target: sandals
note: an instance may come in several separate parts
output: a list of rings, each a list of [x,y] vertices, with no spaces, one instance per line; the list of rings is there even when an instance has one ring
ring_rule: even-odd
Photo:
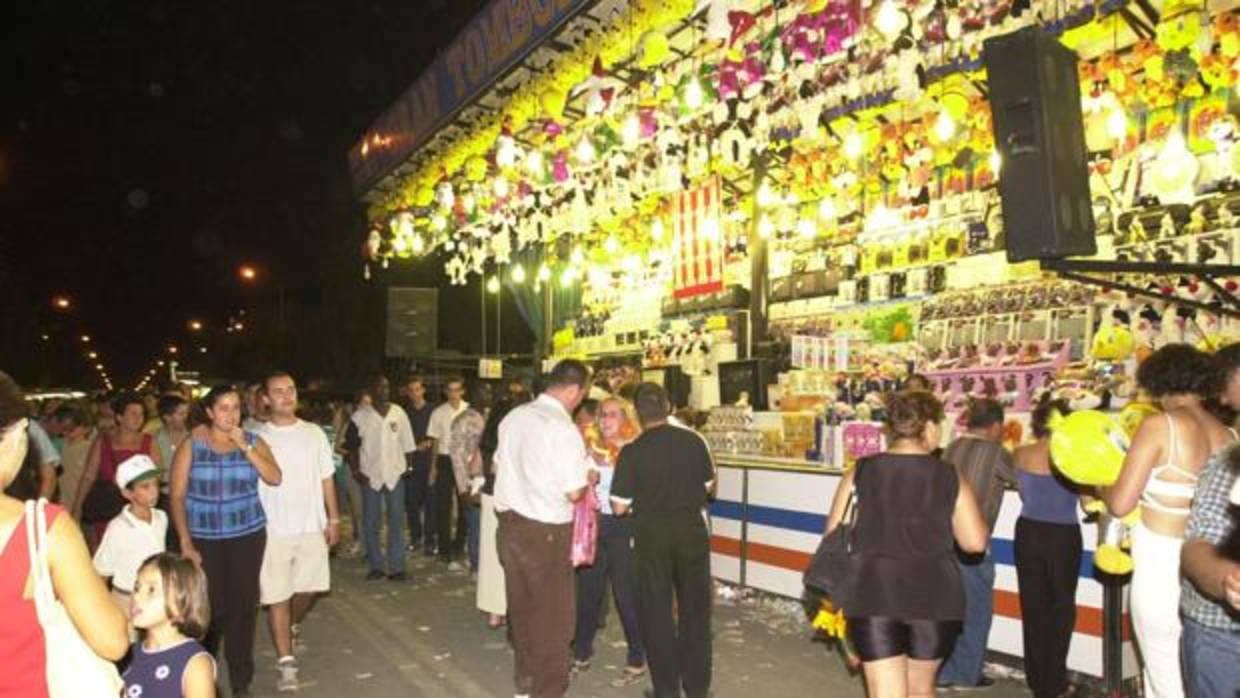
[[[625,687],[641,681],[647,672],[646,666],[635,667],[631,666],[626,666],[622,671],[620,676],[610,682],[611,686],[617,688]]]

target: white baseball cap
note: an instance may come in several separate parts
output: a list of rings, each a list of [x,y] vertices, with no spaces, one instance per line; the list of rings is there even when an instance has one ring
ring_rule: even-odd
[[[150,457],[144,454],[137,454],[127,459],[119,465],[115,479],[117,486],[123,490],[133,484],[142,480],[159,476],[159,469]]]

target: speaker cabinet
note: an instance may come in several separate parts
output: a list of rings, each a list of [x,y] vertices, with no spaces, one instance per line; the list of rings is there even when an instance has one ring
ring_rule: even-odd
[[[1096,253],[1095,230],[1090,196],[1076,54],[1034,26],[984,41],[983,59],[987,72],[995,142],[1002,161],[998,185],[1001,198],[1008,261],[1018,262]]]
[[[432,356],[437,352],[438,289],[428,288],[388,287],[385,352],[388,358],[424,358]]]

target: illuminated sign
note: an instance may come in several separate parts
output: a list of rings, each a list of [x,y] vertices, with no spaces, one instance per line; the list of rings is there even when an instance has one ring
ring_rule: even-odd
[[[550,33],[587,4],[588,0],[492,0],[486,6],[391,107],[385,111],[349,153],[350,172],[355,189],[359,194],[366,191],[405,160],[461,108],[505,71],[525,57]]]

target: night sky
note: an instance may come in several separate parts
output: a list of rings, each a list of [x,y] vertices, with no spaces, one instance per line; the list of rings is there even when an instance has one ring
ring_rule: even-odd
[[[0,33],[0,289],[0,366],[28,384],[91,385],[96,374],[84,361],[79,335],[87,332],[117,387],[130,385],[175,343],[185,364],[229,378],[276,364],[343,381],[376,367],[381,358],[383,282],[437,285],[439,263],[397,271],[368,284],[362,282],[360,248],[365,223],[347,175],[346,152],[379,112],[389,105],[481,5],[479,0],[255,2],[207,0],[192,3],[123,0],[23,3]],[[441,327],[441,345],[476,352],[477,291],[456,293],[454,320]],[[251,320],[242,333],[224,333],[226,321],[244,309]],[[245,262],[259,269],[257,282],[245,285],[236,271]],[[54,311],[51,298],[64,292],[74,304],[68,313]],[[186,325],[193,318],[205,322],[203,334],[192,337]],[[184,359],[201,344],[209,353]]]

